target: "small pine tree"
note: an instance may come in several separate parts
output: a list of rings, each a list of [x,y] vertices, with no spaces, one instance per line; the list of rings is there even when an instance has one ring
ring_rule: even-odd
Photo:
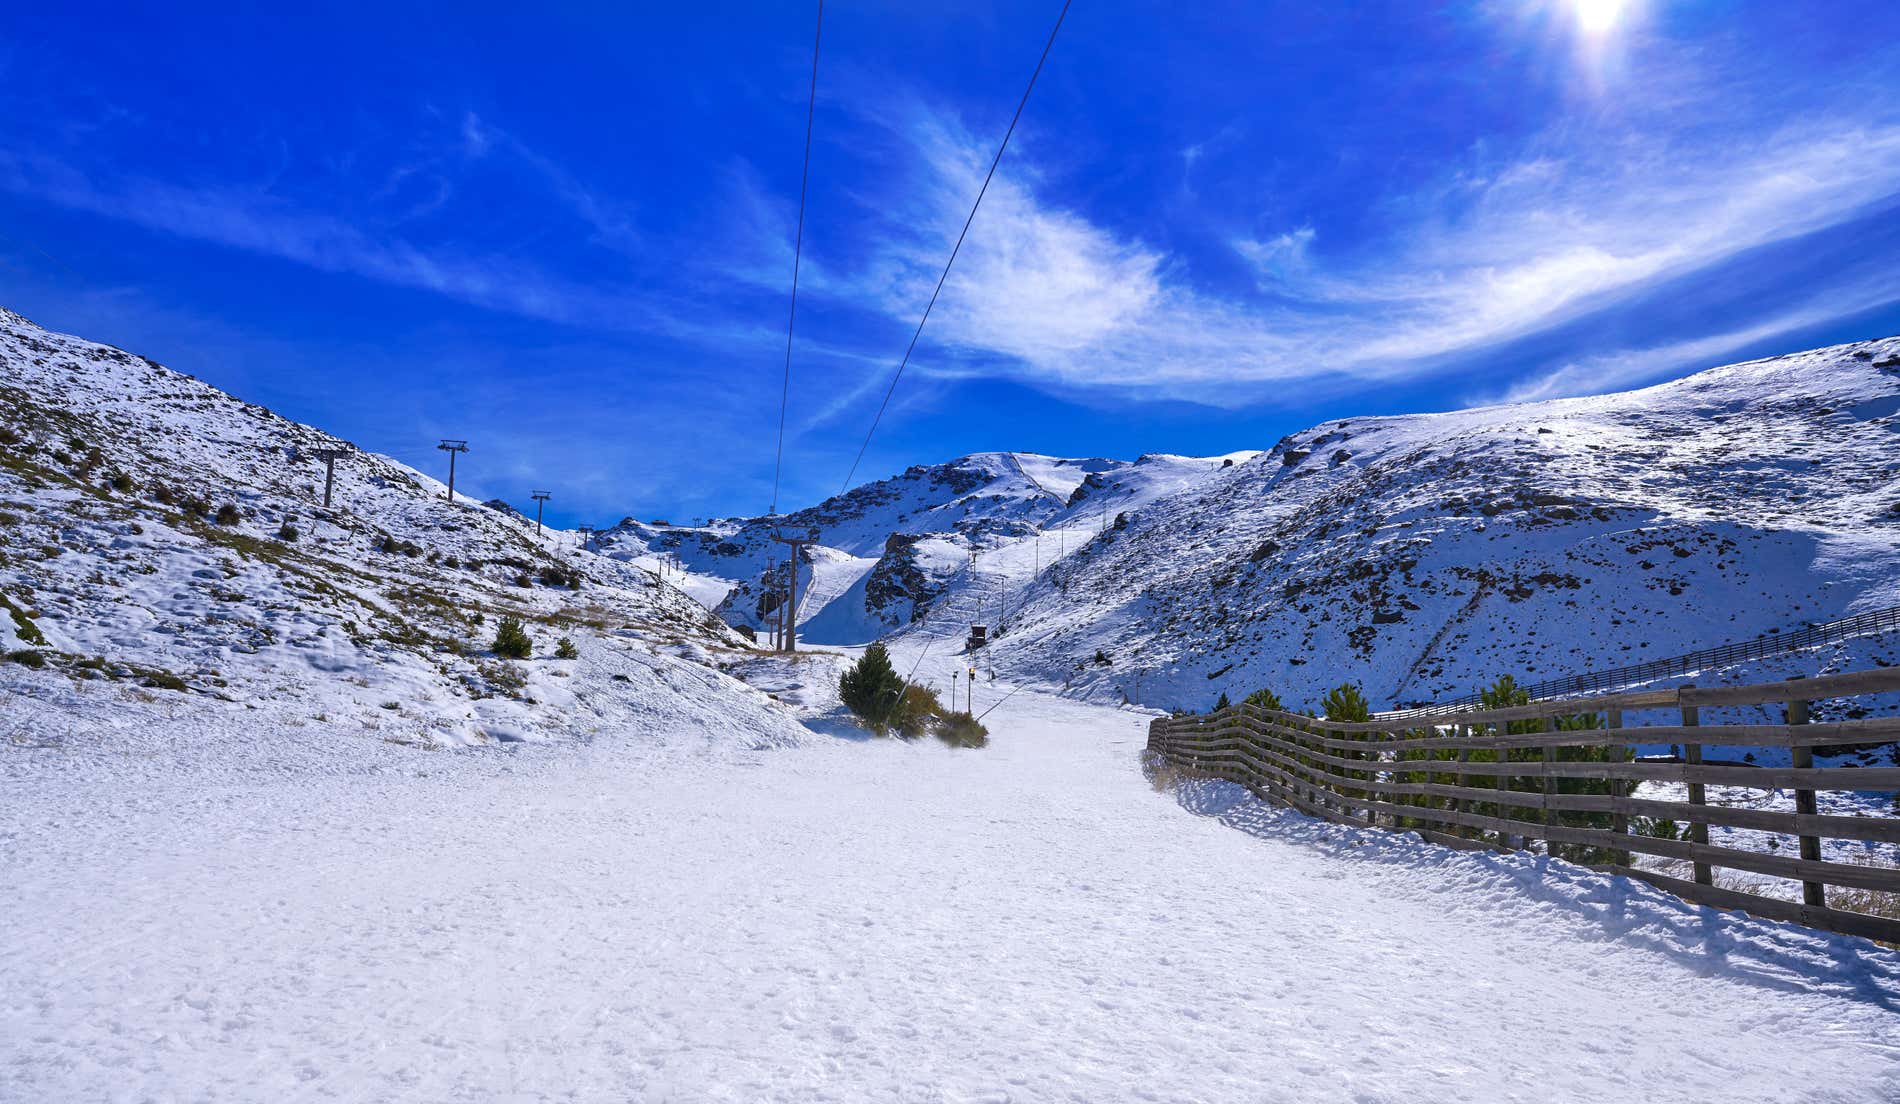
[[[573,660],[579,657],[578,649],[570,638],[563,636],[557,642],[555,653],[557,658],[565,660]]]
[[[1512,675],[1503,675],[1492,686],[1484,689],[1480,692],[1483,708],[1489,710],[1529,704],[1529,693],[1527,689],[1519,686]]]
[[[500,621],[493,644],[494,651],[500,656],[518,659],[524,659],[530,656],[532,648],[532,640],[519,619],[514,617],[504,617]]]
[[[1322,703],[1322,714],[1326,719],[1335,721],[1360,722],[1368,720],[1370,716],[1369,706],[1360,687],[1352,683],[1344,683],[1328,692]]]
[[[1285,709],[1281,701],[1271,689],[1265,688],[1260,688],[1251,693],[1244,699],[1245,703],[1266,709],[1284,712]]]
[[[1231,704],[1228,695],[1223,691],[1219,696],[1214,708],[1216,712],[1230,708]]]
[[[905,684],[895,671],[885,646],[874,642],[854,666],[841,676],[839,690],[842,701],[851,712],[877,731],[885,731],[899,713]]]

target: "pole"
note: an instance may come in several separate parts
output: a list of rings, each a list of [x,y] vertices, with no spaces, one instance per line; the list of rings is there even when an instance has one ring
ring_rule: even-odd
[[[783,616],[785,627],[783,639],[784,643],[783,650],[792,653],[796,652],[797,637],[796,632],[796,615],[798,595],[798,559],[801,549],[814,541],[815,537],[801,538],[790,538],[775,534],[774,541],[790,545],[788,560],[789,573],[787,599],[783,607],[785,611]]]
[[[1809,906],[1826,908],[1826,889],[1824,883],[1804,880],[1802,886],[1803,904]],[[1798,837],[1799,856],[1805,862],[1819,862],[1822,856],[1819,836],[1803,834]],[[1814,817],[1818,813],[1816,791],[1797,789],[1795,793],[1795,811],[1798,816]],[[1809,723],[1809,704],[1806,700],[1794,699],[1786,703],[1786,723],[1792,727]],[[1791,740],[1791,765],[1798,769],[1813,768],[1813,747]]]
[[[313,450],[314,455],[324,460],[326,467],[326,476],[323,497],[323,505],[327,510],[331,505],[334,480],[334,465],[336,460],[346,454],[347,450],[339,448],[330,448],[326,447]]]
[[[536,528],[537,537],[542,534],[542,520],[544,503],[551,497],[548,491],[532,491],[531,496],[537,503]]]
[[[450,453],[450,464],[447,495],[448,500],[452,503],[454,495],[455,471],[457,454],[469,451],[466,441],[462,440],[443,439],[438,445],[438,449]]]

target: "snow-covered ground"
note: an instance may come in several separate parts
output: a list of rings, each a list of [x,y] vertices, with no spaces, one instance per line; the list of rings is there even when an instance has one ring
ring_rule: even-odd
[[[562,742],[433,752],[315,726],[260,732],[241,707],[183,715],[167,730],[115,726],[112,710],[38,717],[0,746],[0,876],[9,928],[0,950],[0,1100],[527,1100],[1890,1101],[1900,1096],[1900,958],[1865,943],[1717,914],[1545,859],[1460,853],[1305,820],[1213,783],[1157,793],[1137,766],[1147,716],[1028,692],[1001,705],[984,751],[819,736],[769,751],[744,710]],[[809,713],[823,710],[836,656],[775,672],[755,657],[747,677]]]

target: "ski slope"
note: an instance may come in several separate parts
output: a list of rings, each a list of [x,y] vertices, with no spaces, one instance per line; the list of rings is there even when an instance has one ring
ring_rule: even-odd
[[[1869,944],[1708,912],[1547,860],[1457,853],[1326,825],[1260,805],[1219,784],[1157,793],[1138,770],[1146,717],[1025,691],[995,712],[987,750],[826,738],[780,748],[683,732],[438,753],[314,731],[263,735],[207,714],[174,732],[54,737],[50,722],[0,743],[0,872],[10,924],[0,961],[0,1100],[791,1101],[1890,1101],[1900,1096],[1900,959]],[[821,657],[780,679],[785,698],[817,704],[836,664]]]

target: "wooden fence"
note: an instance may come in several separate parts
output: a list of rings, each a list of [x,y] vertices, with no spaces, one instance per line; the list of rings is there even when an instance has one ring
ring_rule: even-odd
[[[1819,815],[1817,791],[1900,791],[1900,767],[1813,766],[1814,753],[1900,740],[1900,716],[1809,724],[1809,701],[1900,692],[1900,667],[1742,687],[1680,688],[1538,702],[1503,708],[1337,722],[1241,704],[1206,715],[1155,719],[1147,748],[1177,766],[1227,779],[1265,797],[1333,822],[1417,833],[1432,842],[1465,848],[1527,849],[1541,839],[1552,854],[1650,883],[1692,902],[1889,942],[1900,942],[1900,919],[1829,905],[1829,887],[1900,894],[1900,868],[1822,860],[1821,839],[1900,843],[1900,815]],[[1801,881],[1801,902],[1714,885],[1714,867]],[[1796,856],[1711,844],[1710,825],[1757,830],[1797,839]],[[1710,804],[1708,786],[1793,792],[1793,811]],[[1785,710],[1784,724],[1701,724],[1703,709],[1763,706]],[[1733,761],[1704,761],[1706,747],[1788,749],[1791,765],[1764,767]],[[1692,880],[1633,867],[1637,853],[1691,862]],[[1631,796],[1635,783],[1681,783],[1687,801],[1653,800]],[[1632,745],[1675,745],[1682,751],[1666,760],[1634,758]],[[1636,713],[1662,722],[1624,725]],[[1663,833],[1668,821],[1687,828]]]

